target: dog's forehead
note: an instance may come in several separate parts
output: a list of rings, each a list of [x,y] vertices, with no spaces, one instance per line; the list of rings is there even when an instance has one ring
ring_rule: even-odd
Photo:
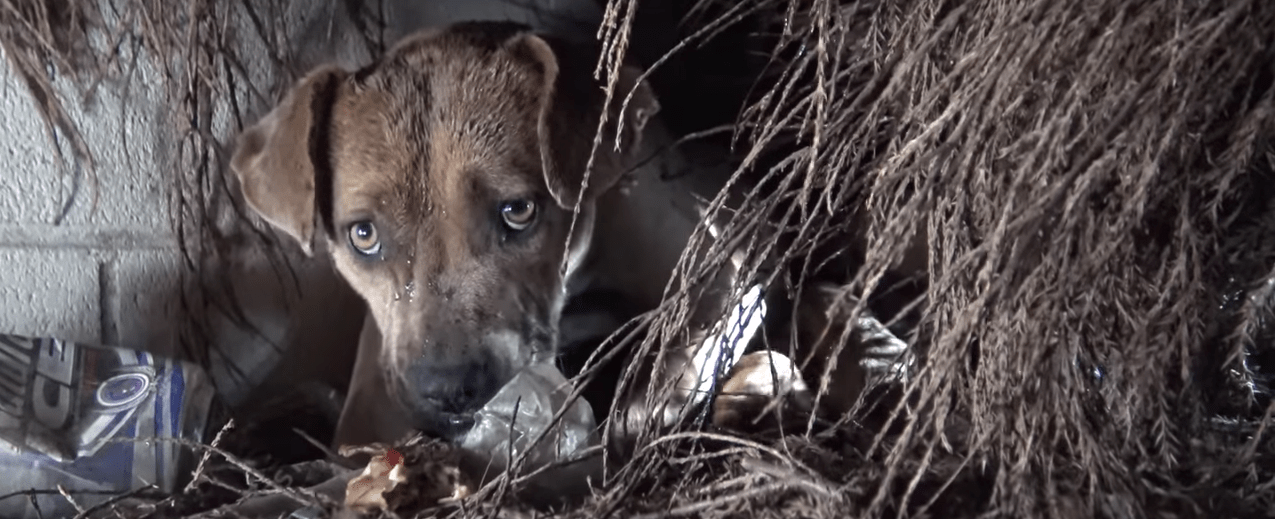
[[[337,193],[347,193],[345,205],[400,206],[398,212],[414,213],[417,208],[461,203],[477,189],[514,194],[543,183],[538,145],[537,122],[543,83],[541,72],[534,63],[501,45],[487,45],[445,35],[415,39],[398,46],[376,64],[355,74],[351,82],[341,88],[333,114],[333,155]]]

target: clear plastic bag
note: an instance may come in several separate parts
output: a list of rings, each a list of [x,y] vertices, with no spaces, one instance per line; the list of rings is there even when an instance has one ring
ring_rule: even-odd
[[[524,453],[542,432],[549,430],[553,418],[569,397],[572,387],[558,369],[549,364],[536,364],[523,369],[495,395],[476,415],[475,425],[460,443],[463,448],[485,456],[497,467],[506,467]],[[597,443],[596,421],[591,408],[584,399],[578,398],[543,440],[528,452],[525,468],[532,469],[551,463],[568,459],[580,451]]]

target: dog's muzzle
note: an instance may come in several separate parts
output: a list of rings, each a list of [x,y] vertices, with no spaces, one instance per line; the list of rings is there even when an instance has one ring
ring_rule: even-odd
[[[497,364],[490,354],[474,352],[460,362],[442,362],[424,357],[416,359],[407,367],[403,376],[401,397],[415,428],[427,434],[449,439],[459,438],[474,426],[474,414],[497,393],[503,384]]]

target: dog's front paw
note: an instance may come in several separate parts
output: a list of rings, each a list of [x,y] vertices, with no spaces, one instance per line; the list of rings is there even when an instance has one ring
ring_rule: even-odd
[[[774,420],[786,414],[806,417],[814,405],[812,395],[794,362],[784,354],[774,351],[760,351],[743,356],[728,373],[713,405],[713,424],[719,427],[737,429],[750,429],[778,423]]]

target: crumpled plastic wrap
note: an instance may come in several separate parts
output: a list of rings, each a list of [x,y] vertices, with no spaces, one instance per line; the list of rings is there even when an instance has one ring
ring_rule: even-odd
[[[558,369],[552,365],[541,363],[524,368],[500,390],[475,416],[475,425],[461,441],[462,448],[487,456],[494,466],[506,467],[520,456],[541,433],[549,428],[555,414],[566,402],[572,387]],[[578,398],[548,435],[528,453],[525,468],[531,469],[570,458],[581,450],[597,443],[596,421],[592,409],[584,399]]]

